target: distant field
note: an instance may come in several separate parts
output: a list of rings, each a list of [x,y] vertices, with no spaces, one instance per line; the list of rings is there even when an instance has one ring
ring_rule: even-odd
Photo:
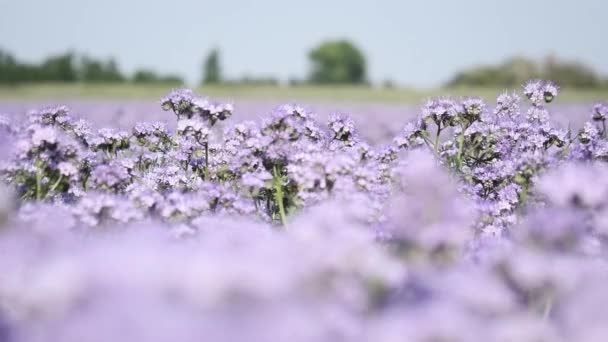
[[[300,100],[344,102],[417,103],[427,98],[437,96],[480,96],[488,100],[492,100],[505,89],[479,88],[444,88],[432,90],[418,90],[405,88],[387,89],[347,86],[308,86],[286,87],[262,86],[215,86],[197,88],[196,91],[201,94],[224,99]],[[14,87],[0,87],[0,100],[26,100],[94,99],[156,99],[170,91],[171,86],[159,85],[143,85],[121,84],[116,85],[98,84],[33,84]],[[578,103],[602,100],[608,100],[608,89],[588,91],[565,89],[559,98],[560,102]]]

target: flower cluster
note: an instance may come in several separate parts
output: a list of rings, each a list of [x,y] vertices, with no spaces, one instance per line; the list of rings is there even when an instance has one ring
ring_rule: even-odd
[[[232,115],[233,110],[233,106],[230,104],[215,103],[207,99],[196,96],[191,90],[187,89],[173,90],[171,93],[161,99],[161,105],[164,110],[172,110],[177,116],[179,120],[196,118],[208,122],[210,126],[212,126],[219,121],[225,120]]]
[[[400,148],[407,149],[424,144],[434,151],[445,166],[455,171],[460,177],[463,191],[473,197],[479,210],[480,218],[477,223],[481,234],[506,235],[509,229],[517,220],[517,211],[527,204],[535,178],[545,169],[558,162],[571,156],[571,151],[579,148],[572,145],[571,133],[552,123],[549,119],[549,112],[543,104],[553,101],[559,89],[551,82],[531,81],[524,86],[524,94],[531,101],[525,116],[520,115],[522,108],[521,98],[516,94],[504,93],[498,97],[496,108],[490,112],[483,100],[476,98],[467,98],[459,100],[444,98],[429,101],[425,106],[420,117],[413,123],[409,123],[395,141]]]
[[[501,93],[494,108],[478,97],[431,99],[388,145],[370,145],[351,118],[341,112],[330,116],[325,124],[301,105],[281,105],[259,122],[229,123],[234,106],[204,99],[187,90],[174,91],[160,101],[164,109],[175,112],[177,123],[139,122],[129,129],[95,128],[87,121],[74,118],[67,107],[51,107],[32,112],[22,121],[0,116],[0,341],[297,341],[601,341],[608,333],[603,317],[608,303],[606,261],[608,254],[608,172],[607,105],[597,104],[580,131],[562,128],[549,115],[559,89],[551,82],[536,80],[525,84],[523,94]]]

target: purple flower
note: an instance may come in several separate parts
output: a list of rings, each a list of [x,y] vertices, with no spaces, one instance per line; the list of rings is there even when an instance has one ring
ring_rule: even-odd
[[[536,105],[541,105],[544,100],[544,83],[540,80],[531,80],[524,85],[523,88],[524,95],[531,101],[533,105],[538,106]]]
[[[586,122],[582,130],[579,134],[579,139],[581,143],[586,144],[587,144],[596,140],[599,136],[599,132],[596,126],[589,122]]]
[[[34,147],[40,147],[44,145],[52,145],[56,144],[58,139],[56,130],[51,127],[41,127],[34,130],[31,140]]]
[[[91,174],[91,178],[93,185],[97,188],[103,188],[115,190],[125,189],[123,188],[130,182],[131,176],[125,167],[117,163],[109,165],[99,165],[93,170]]]
[[[124,224],[129,222],[136,221],[143,219],[143,214],[126,198],[108,194],[91,192],[81,199],[73,208],[73,212],[79,221],[90,227],[120,223]]]
[[[449,126],[453,126],[455,123],[455,119],[458,114],[460,109],[457,103],[453,100],[449,98],[440,98],[427,101],[427,102],[423,108],[422,113],[424,120],[431,120],[438,125]]]
[[[139,122],[133,127],[132,131],[133,135],[138,138],[143,138],[151,135],[154,133],[154,129],[151,123],[145,122]]]
[[[263,170],[262,171],[253,173],[254,172],[248,172],[242,175],[242,181],[241,181],[244,186],[257,191],[268,186],[268,182],[272,179],[272,175],[268,172]]]
[[[534,106],[540,106],[544,102],[548,103],[552,102],[554,98],[558,95],[559,87],[554,83],[550,81],[533,80],[526,83],[523,88],[524,93],[531,101]]]
[[[195,98],[194,93],[189,89],[180,89],[171,91],[167,96],[161,98],[161,105],[164,110],[173,110],[178,116],[183,114],[188,115],[192,114],[193,106],[194,106],[193,102]]]
[[[594,208],[604,205],[608,199],[608,167],[601,163],[570,163],[546,173],[538,182],[537,187],[538,191],[548,199],[553,204],[560,207],[575,206]]]
[[[464,110],[465,115],[469,120],[479,118],[481,114],[485,112],[486,109],[486,105],[482,99],[478,98],[466,98],[462,103]]]
[[[408,148],[411,146],[416,146],[424,144],[424,141],[422,137],[422,132],[426,129],[420,127],[419,123],[423,121],[418,121],[416,122],[410,122],[403,128],[401,133],[393,140],[397,147],[402,148]]]
[[[68,107],[64,106],[57,106],[55,107],[47,107],[37,111],[29,112],[29,118],[30,122],[43,125],[54,125],[63,126],[69,123],[70,119],[69,114],[70,111]]]
[[[60,162],[57,167],[61,175],[68,177],[73,177],[77,175],[78,173],[78,169],[72,164],[68,162]]]
[[[0,130],[2,130],[8,133],[8,132],[12,132],[11,120],[10,119],[7,115],[1,114],[0,115]]]
[[[228,103],[215,103],[206,99],[197,96],[189,89],[179,89],[171,92],[166,96],[161,99],[161,105],[164,110],[172,110],[177,115],[178,119],[190,119],[197,115],[201,119],[209,122],[210,126],[212,126],[219,120],[224,120],[231,116],[234,109],[233,105]]]
[[[543,97],[546,103],[548,103],[552,102],[554,98],[558,95],[559,91],[559,87],[554,83],[550,81],[546,81],[543,87]]]
[[[406,165],[401,168],[400,175],[404,188],[404,193],[398,195],[393,199],[389,212],[389,225],[394,238],[418,245],[426,250],[431,251],[439,246],[447,246],[458,249],[463,248],[464,244],[472,238],[472,225],[474,218],[474,214],[471,203],[462,195],[458,193],[455,181],[437,163],[432,156],[424,152],[415,150],[409,153]]]
[[[73,123],[72,127],[72,131],[77,138],[84,142],[88,140],[91,134],[91,124],[87,121],[83,119],[78,119]]]
[[[210,133],[209,129],[205,123],[199,120],[195,119],[184,119],[177,122],[177,131],[183,134],[192,134],[196,139],[196,140],[200,142],[207,141]]]
[[[357,133],[355,129],[355,125],[353,120],[347,115],[339,113],[335,113],[329,116],[328,126],[333,136],[332,139],[344,142],[344,144],[348,146],[352,146],[357,140]]]
[[[545,123],[548,122],[549,118],[549,113],[545,108],[536,106],[534,106],[529,108],[527,112],[527,119],[531,122]]]
[[[605,121],[607,116],[608,116],[608,105],[604,103],[598,103],[594,105],[593,110],[592,119],[595,121]]]
[[[281,105],[261,122],[242,122],[223,129],[213,125],[232,114],[232,105],[211,102],[186,90],[174,91],[162,100],[165,108],[176,112],[175,135],[162,123],[138,123],[125,132],[122,124],[90,134],[90,125],[48,108],[32,116],[34,122],[14,120],[0,126],[0,158],[10,151],[10,159],[0,161],[0,341],[5,328],[20,341],[56,340],[303,341],[479,340],[516,341],[602,340],[607,333],[600,304],[607,303],[605,258],[608,252],[608,146],[604,132],[605,105],[594,106],[594,120],[585,124],[575,137],[552,120],[547,106],[559,91],[550,81],[531,81],[523,89],[532,102],[522,117],[517,94],[500,94],[493,112],[478,98],[430,100],[420,116],[406,121],[392,144],[384,145],[397,126],[391,126],[371,144],[362,141],[352,118],[332,114],[326,127],[298,105]]]
[[[525,218],[523,223],[514,230],[518,239],[522,240],[526,243],[530,243],[542,248],[561,250],[574,250],[580,248],[586,233],[590,231],[584,213],[563,208],[545,208],[532,213]]]
[[[497,104],[495,109],[494,114],[500,117],[513,118],[519,116],[519,107],[520,99],[517,94],[510,94],[506,92],[498,96],[497,100]]]

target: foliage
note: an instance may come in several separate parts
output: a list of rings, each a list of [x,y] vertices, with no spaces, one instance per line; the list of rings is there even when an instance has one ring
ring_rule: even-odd
[[[80,56],[72,52],[49,57],[39,64],[29,64],[21,62],[15,58],[12,54],[0,49],[0,84],[14,85],[21,83],[44,82],[54,82],[71,83],[75,82],[96,83],[115,83],[124,82],[129,79],[120,69],[116,61],[112,58],[105,60],[96,59],[85,55]],[[152,83],[183,84],[183,80],[179,76],[170,75],[162,76],[148,70],[139,70],[131,77],[134,83]]]
[[[15,58],[9,53],[0,49],[0,83],[5,84],[13,84],[17,82],[19,78],[18,71],[18,64]]]
[[[125,78],[121,73],[114,59],[110,59],[104,62],[96,60],[86,56],[83,56],[80,64],[80,80],[87,82],[121,82],[125,80]]]
[[[204,62],[203,67],[203,77],[202,84],[206,85],[211,84],[217,84],[222,82],[222,74],[220,62],[220,54],[218,49],[214,49],[209,53]]]
[[[543,77],[553,80],[559,84],[566,86],[577,88],[596,88],[602,86],[601,78],[595,70],[585,64],[578,62],[559,61],[555,58],[550,56],[545,60]]]
[[[151,70],[143,69],[138,69],[134,74],[132,78],[132,82],[136,83],[147,84],[151,84],[155,83],[162,84],[169,84],[180,85],[185,84],[183,80],[180,76],[172,75],[162,76]]]
[[[224,83],[227,84],[239,85],[264,86],[279,86],[279,80],[275,78],[271,77],[255,76],[246,75],[236,80],[225,80]]]
[[[554,56],[548,56],[541,64],[533,60],[522,57],[515,57],[510,59],[499,65],[493,66],[479,66],[457,73],[455,77],[447,83],[448,86],[476,86],[480,87],[489,86],[513,87],[524,82],[529,79],[538,78],[550,79],[554,80],[564,87],[581,88],[597,88],[602,86],[601,78],[596,71],[583,63],[577,62],[560,61]]]
[[[327,84],[362,84],[366,82],[366,77],[367,68],[365,56],[353,43],[345,40],[338,40],[324,42],[309,52],[309,57],[312,67],[309,77],[310,83]]]

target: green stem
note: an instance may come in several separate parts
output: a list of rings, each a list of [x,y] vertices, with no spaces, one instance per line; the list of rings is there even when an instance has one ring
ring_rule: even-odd
[[[570,142],[559,154],[560,157],[564,157],[570,152],[572,144]]]
[[[458,152],[456,158],[456,166],[459,171],[462,163],[462,159],[464,143],[464,127],[462,131],[460,134],[457,139],[458,145]]]
[[[572,143],[579,137],[580,133],[573,138],[571,139],[570,140],[567,146],[560,151],[559,156],[561,157],[565,157],[570,151],[572,147]]]
[[[82,186],[84,191],[87,191],[87,182],[89,177],[87,176],[83,176],[82,179]]]
[[[273,180],[275,188],[275,201],[277,202],[279,209],[279,213],[283,226],[287,226],[287,222],[283,199],[283,192],[282,185],[281,176],[276,165],[273,168],[273,175],[274,180]]]
[[[36,199],[38,200],[42,199],[42,187],[41,183],[42,177],[41,163],[39,158],[36,158],[35,164],[36,170]]]
[[[441,127],[439,124],[437,127],[437,131],[434,143],[434,150],[436,154],[438,152],[439,144],[439,140],[441,131]]]
[[[117,157],[117,153],[116,144],[115,142],[114,144],[112,144],[110,152],[110,159],[112,154],[113,155],[115,156],[113,157]]]
[[[524,205],[526,202],[528,198],[528,188],[529,186],[527,180],[526,183],[522,185],[522,191],[520,192],[520,196],[519,201],[520,199],[520,205]]]
[[[30,189],[21,196],[20,199],[23,200],[31,196],[32,194],[33,196],[32,190]]]
[[[63,175],[60,175],[56,182],[55,182],[49,190],[49,192],[53,192],[58,186],[63,179]]]
[[[204,143],[205,155],[205,165],[204,174],[204,178],[206,181],[209,177],[209,158],[208,143],[206,142]]]
[[[141,145],[140,149],[139,162],[139,167],[140,171],[144,172],[143,161],[144,149],[144,145]]]
[[[553,303],[553,296],[549,296],[546,301],[543,310],[543,314],[542,318],[544,322],[545,321],[548,319],[552,309]]]
[[[423,135],[422,137],[424,141],[429,148],[430,149],[433,151],[434,151],[433,143],[430,138],[427,137]]]

